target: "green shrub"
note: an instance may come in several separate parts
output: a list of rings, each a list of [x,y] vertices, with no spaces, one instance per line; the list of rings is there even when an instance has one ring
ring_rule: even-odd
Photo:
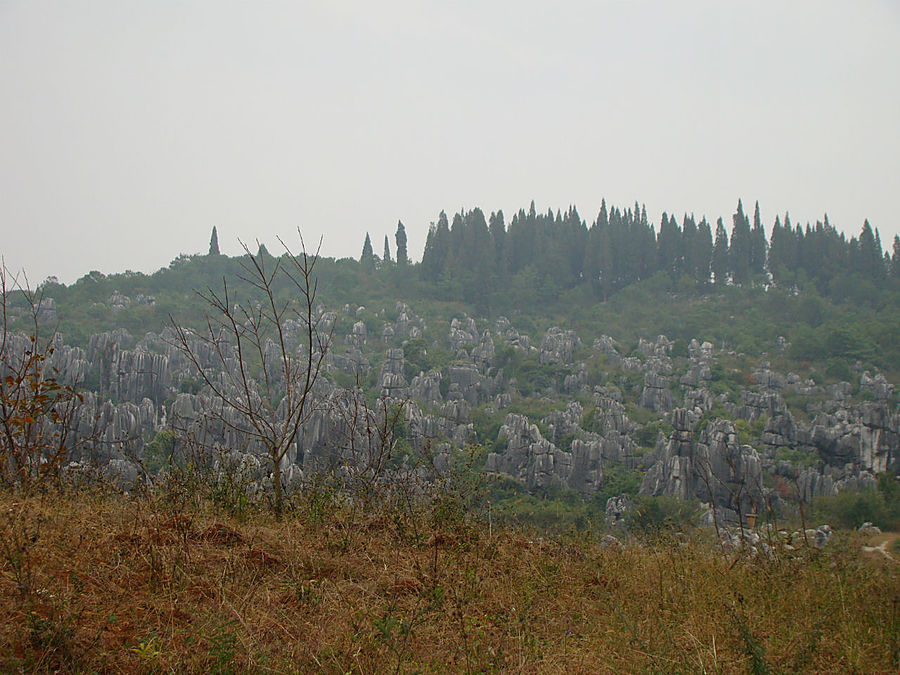
[[[673,497],[654,497],[643,495],[635,495],[632,499],[634,508],[627,516],[627,521],[630,528],[647,532],[665,529],[684,529],[694,526],[699,513],[698,504],[694,502],[681,500]]]
[[[895,530],[900,528],[900,487],[894,474],[887,473],[880,476],[876,487],[858,491],[846,491],[834,496],[817,498],[813,504],[815,516],[827,522],[833,527],[852,529],[867,521],[872,523],[885,530]]]

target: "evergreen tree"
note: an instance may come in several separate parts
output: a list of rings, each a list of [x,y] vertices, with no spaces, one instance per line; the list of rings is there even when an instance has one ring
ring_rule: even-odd
[[[370,269],[374,268],[375,262],[375,257],[369,234],[367,232],[366,234],[360,260],[361,265],[366,269]]]
[[[407,237],[404,225],[399,220],[395,236],[396,248],[396,261],[398,266],[403,267],[407,266],[409,263],[407,248]]]
[[[682,233],[674,217],[670,219],[666,212],[663,212],[660,223],[659,235],[657,241],[658,256],[657,269],[666,271],[675,279],[683,272],[682,261]]]
[[[585,268],[584,275],[590,284],[595,296],[604,299],[608,296],[610,290],[609,285],[612,275],[612,266],[610,258],[609,219],[605,199],[601,202],[601,208],[597,218],[588,232],[588,241],[585,254]]]
[[[566,287],[574,287],[582,281],[584,276],[586,250],[588,242],[588,230],[574,206],[570,207],[561,223],[562,252],[565,256],[568,268],[568,278],[563,280]]]
[[[502,210],[491,214],[489,221],[489,230],[492,242],[494,255],[494,268],[497,275],[501,277],[505,275],[507,270],[506,257],[506,230],[503,211]]]
[[[437,282],[445,271],[448,257],[450,234],[448,219],[445,212],[441,211],[437,225],[432,224],[429,230],[422,261],[422,272],[424,277],[433,282]]]
[[[750,272],[753,275],[759,275],[764,274],[766,266],[766,257],[767,245],[765,233],[760,217],[759,202],[757,201],[755,205],[753,223],[753,227],[750,233],[750,258],[749,262]]]
[[[696,255],[695,248],[697,243],[698,231],[693,215],[689,216],[685,213],[682,220],[680,250],[682,258],[681,262],[683,273],[696,278]]]
[[[885,264],[885,258],[890,259],[886,251],[883,251],[879,230],[876,227],[875,232],[875,246],[876,252],[881,254],[882,259],[881,264],[877,266],[876,279],[880,280],[885,277],[889,270],[889,265]]]
[[[382,260],[383,265],[389,265],[391,262],[391,258],[389,244],[389,240],[387,235],[385,235],[384,240],[384,246]]]
[[[433,221],[429,227],[424,249],[421,268],[422,276],[426,279],[432,282],[436,281],[439,275],[439,270],[437,264],[436,237],[436,226]]]
[[[696,278],[704,284],[709,283],[713,248],[712,230],[709,223],[704,216],[699,225],[695,249],[695,272]]]
[[[891,275],[895,278],[900,279],[900,236],[895,235],[893,242],[893,247],[892,251],[893,253],[891,261]]]
[[[718,217],[716,226],[715,241],[713,248],[711,262],[711,267],[715,280],[715,284],[725,284],[728,275],[729,265],[729,256],[728,239],[722,219]]]
[[[219,246],[216,226],[213,226],[209,246],[209,255],[214,256],[220,255],[220,251]]]
[[[780,219],[777,215],[772,230],[769,246],[769,251],[767,264],[769,273],[771,274],[775,283],[780,283],[787,272],[788,242],[788,238],[794,236],[787,228],[783,228],[780,222]]]
[[[750,232],[749,221],[744,213],[741,201],[739,200],[736,212],[733,216],[733,225],[729,253],[731,271],[734,284],[742,284],[749,281],[750,271]]]
[[[858,271],[864,276],[874,279],[880,279],[883,275],[883,257],[880,244],[880,236],[876,237],[868,220],[865,220],[858,242]]]

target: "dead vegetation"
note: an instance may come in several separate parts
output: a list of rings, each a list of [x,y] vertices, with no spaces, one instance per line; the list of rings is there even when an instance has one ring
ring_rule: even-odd
[[[546,540],[526,530],[481,527],[464,512],[425,506],[413,514],[385,503],[369,505],[362,517],[340,500],[319,496],[296,499],[280,521],[269,512],[248,512],[237,518],[204,501],[175,504],[156,494],[124,495],[101,490],[23,495],[0,492],[0,672],[312,672],[335,673],[410,672],[719,672],[897,672],[900,578],[895,566],[859,556],[859,541],[840,533],[826,551],[804,550],[773,559],[728,559],[706,539],[670,536],[616,547],[602,547],[599,536],[580,534]]]

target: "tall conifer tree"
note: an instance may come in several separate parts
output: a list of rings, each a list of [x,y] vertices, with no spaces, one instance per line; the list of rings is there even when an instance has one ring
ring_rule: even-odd
[[[757,201],[755,205],[753,221],[753,227],[750,233],[749,264],[751,275],[760,275],[765,272],[767,243],[764,228],[761,221],[760,215],[759,202]]]
[[[407,247],[407,237],[403,223],[399,220],[395,236],[396,248],[396,257],[397,265],[401,267],[408,266],[409,262]]]
[[[716,284],[724,284],[727,278],[729,266],[729,252],[727,236],[722,218],[718,218],[716,227],[715,238],[715,242],[713,247],[711,265]]]
[[[216,226],[213,226],[210,240],[209,249],[209,255],[216,256],[220,255],[220,252],[218,239]]]
[[[729,249],[730,267],[734,283],[739,284],[745,283],[749,280],[750,270],[750,232],[749,221],[744,213],[741,200],[739,200],[736,212],[733,216],[733,225]]]
[[[361,253],[360,262],[363,267],[367,269],[374,268],[375,260],[374,253],[369,234],[366,232],[363,248]]]

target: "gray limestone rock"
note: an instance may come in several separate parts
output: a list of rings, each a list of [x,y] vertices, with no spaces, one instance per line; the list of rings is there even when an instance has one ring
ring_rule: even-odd
[[[826,547],[832,536],[832,532],[830,526],[826,525],[821,525],[816,530],[813,544],[815,547],[820,549]]]
[[[605,519],[607,527],[611,528],[624,525],[626,521],[628,513],[632,510],[633,506],[631,501],[626,494],[615,497],[610,497],[607,501],[605,508]]]
[[[346,339],[347,343],[358,348],[366,344],[367,338],[367,325],[362,321],[357,321],[352,327],[350,335],[348,335]]]
[[[427,373],[422,373],[412,378],[409,388],[409,396],[415,399],[428,403],[438,402],[443,400],[440,389],[441,379],[440,371],[432,370]]]
[[[894,389],[893,385],[889,384],[886,379],[881,373],[877,373],[873,378],[868,371],[864,371],[860,378],[860,392],[871,392],[874,396],[876,401],[887,401],[894,395]]]
[[[666,412],[673,409],[676,404],[674,395],[669,389],[669,378],[651,372],[646,372],[644,379],[644,387],[639,400],[640,405],[655,412]]]
[[[576,348],[580,346],[580,341],[573,330],[564,330],[558,327],[551,327],[544,336],[540,350],[539,359],[540,363],[555,363],[568,364],[572,362],[573,356]]]
[[[471,357],[474,364],[483,372],[489,367],[495,356],[495,346],[489,331],[485,330],[482,334],[479,342],[471,351]]]
[[[452,319],[450,329],[448,336],[451,350],[455,352],[475,344],[479,343],[479,339],[474,319],[465,315],[463,319],[455,318]]]
[[[601,337],[594,340],[592,347],[595,351],[611,356],[619,356],[619,351],[616,342],[610,337],[606,335],[602,335]]]
[[[734,412],[736,417],[752,422],[762,417],[772,418],[789,414],[788,408],[780,394],[766,392],[762,393],[744,390],[741,394],[741,405],[736,408]]]
[[[761,460],[753,448],[739,443],[734,423],[728,420],[711,420],[701,434],[697,443],[687,427],[688,419],[685,411],[678,409],[673,416],[674,430],[661,455],[645,474],[640,490],[642,494],[674,496],[684,499],[696,499],[724,508],[747,513],[754,511],[757,504],[761,504],[764,495]]]
[[[573,441],[571,452],[560,449],[542,436],[537,426],[531,423],[523,415],[509,414],[499,433],[499,441],[506,440],[506,450],[502,453],[490,453],[487,460],[486,469],[492,472],[506,474],[522,482],[530,490],[545,491],[555,487],[574,489],[585,495],[595,492],[602,482],[602,450],[598,442]]]

